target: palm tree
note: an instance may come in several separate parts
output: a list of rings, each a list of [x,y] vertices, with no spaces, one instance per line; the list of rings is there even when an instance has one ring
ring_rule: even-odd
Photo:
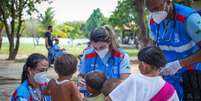
[[[55,21],[54,20],[54,12],[52,7],[51,7],[47,8],[47,9],[44,14],[45,15],[42,14],[39,16],[40,22],[44,28],[47,28],[49,25],[53,25]]]

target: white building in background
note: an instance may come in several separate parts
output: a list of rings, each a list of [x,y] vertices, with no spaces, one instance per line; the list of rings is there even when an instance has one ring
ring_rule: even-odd
[[[71,44],[76,45],[85,44],[90,40],[86,39],[73,39],[75,40],[64,38],[59,38],[59,44],[64,45],[73,45]],[[21,37],[20,39],[20,43],[34,44],[35,39],[34,39],[31,37]],[[45,39],[41,37],[39,39],[39,44],[45,44]],[[3,37],[3,43],[8,43],[8,41],[7,37]]]

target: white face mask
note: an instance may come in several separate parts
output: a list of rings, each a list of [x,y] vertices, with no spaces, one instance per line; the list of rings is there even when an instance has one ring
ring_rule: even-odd
[[[167,17],[168,13],[165,9],[167,7],[167,3],[164,4],[164,9],[161,11],[152,12],[151,14],[154,20],[157,24],[159,24]],[[171,7],[168,7],[168,12],[170,8]]]
[[[49,80],[48,76],[46,72],[41,72],[34,75],[34,81],[40,84],[48,83],[50,79]]]
[[[151,13],[151,14],[154,20],[157,24],[161,24],[159,23],[162,22],[167,16],[168,15],[167,11],[158,11]]]
[[[96,51],[96,52],[99,56],[102,60],[103,59],[109,51],[109,50],[110,49],[106,48],[99,51]]]

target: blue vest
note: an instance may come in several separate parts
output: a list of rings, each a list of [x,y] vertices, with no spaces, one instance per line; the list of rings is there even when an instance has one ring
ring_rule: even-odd
[[[11,97],[11,101],[16,101],[17,96],[18,97],[22,97],[26,99],[28,100],[26,101],[34,101],[32,97],[28,88],[29,86],[28,80],[27,80],[23,82],[14,92]],[[46,101],[51,101],[51,100],[50,96],[44,96],[46,97]]]
[[[81,74],[85,74],[91,71],[98,71],[103,72],[106,76],[108,78],[120,78],[120,64],[124,57],[124,54],[118,50],[113,50],[111,53],[111,55],[106,64],[103,63],[101,59],[97,54],[94,49],[90,49],[91,53],[90,51],[89,53],[85,55],[83,63],[84,64],[82,68],[83,68],[85,72],[82,72],[81,70]]]
[[[193,13],[197,12],[191,8],[181,5],[175,4],[175,16],[174,20],[172,19],[167,19],[163,21],[159,24],[156,24],[152,18],[151,18],[149,22],[150,26],[150,30],[151,30],[153,35],[152,35],[157,45],[164,53],[167,60],[167,62],[171,62],[177,60],[183,59],[191,55],[200,50],[200,47],[197,45],[196,44],[188,34],[186,30],[186,21],[188,17],[189,16]],[[165,77],[166,80],[170,82],[174,86],[177,91],[178,95],[179,95],[180,99],[182,99],[183,93],[182,86],[181,88],[180,81],[182,81],[182,73],[186,71],[187,70],[186,68],[182,68],[174,75]],[[190,66],[194,69],[198,69],[201,70],[201,65],[200,63]],[[169,26],[168,24],[169,22]]]

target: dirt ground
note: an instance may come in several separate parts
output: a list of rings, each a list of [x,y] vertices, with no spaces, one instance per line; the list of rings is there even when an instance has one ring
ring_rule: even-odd
[[[6,57],[0,55],[0,101],[8,101],[10,100],[10,96],[15,88],[20,84],[20,79],[23,65],[25,64],[21,63],[17,63],[13,61],[9,61],[2,57]],[[137,64],[132,62],[131,63],[131,72],[133,73],[137,73],[139,72],[137,66]],[[49,74],[50,78],[56,78],[57,76],[53,68],[50,68],[48,71],[48,76]],[[136,59],[134,58],[133,58],[134,60]]]

